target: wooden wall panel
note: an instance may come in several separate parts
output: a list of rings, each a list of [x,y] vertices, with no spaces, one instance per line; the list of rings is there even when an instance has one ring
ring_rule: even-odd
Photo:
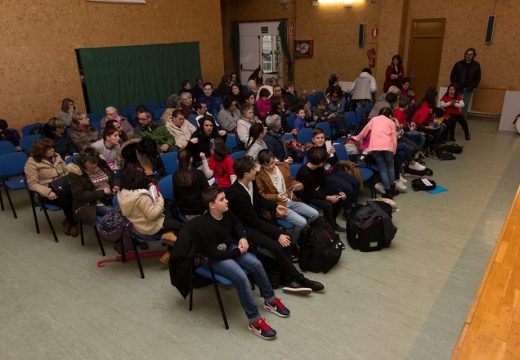
[[[43,121],[58,113],[62,98],[71,97],[76,101],[80,110],[85,110],[74,49],[84,47],[97,47],[199,41],[200,45],[202,76],[206,79],[217,82],[223,72],[222,31],[219,0],[204,0],[204,6],[189,0],[147,0],[147,5],[94,3],[84,0],[1,0],[0,11],[3,19],[0,23],[1,44],[0,51],[0,117],[7,119],[13,127],[36,121]]]

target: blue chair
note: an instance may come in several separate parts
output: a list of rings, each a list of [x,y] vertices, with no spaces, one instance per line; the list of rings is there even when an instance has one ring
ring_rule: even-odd
[[[332,130],[329,123],[326,121],[322,122],[320,122],[314,127],[322,129],[325,133],[325,135],[327,139],[331,139],[332,137]]]
[[[155,102],[151,101],[148,101],[144,106],[152,113],[154,113],[156,109],[160,108],[159,107]]]
[[[304,164],[298,163],[294,163],[289,166],[290,172],[291,177],[296,178],[296,176],[298,172],[303,165]]]
[[[246,155],[245,151],[237,151],[230,154],[230,155],[233,161],[235,161],[240,158],[245,157]]]
[[[106,255],[103,244],[101,238],[97,229],[97,223],[102,220],[102,216],[96,216],[96,224],[93,225],[95,235],[96,235],[97,240],[102,256]],[[85,244],[84,239],[84,234],[83,225],[80,221],[79,223],[80,235],[80,241],[82,246],[86,245]]]
[[[8,154],[0,155],[0,181],[2,186],[6,193],[14,217],[16,220],[17,216],[9,191],[10,190],[26,189],[26,183],[23,178],[24,172],[24,167],[28,157],[24,152],[14,152]],[[0,187],[0,196],[2,191]]]
[[[342,143],[333,143],[333,145],[336,151],[336,155],[339,161],[340,160],[349,160],[349,157],[345,147]]]
[[[132,232],[132,243],[138,267],[140,273],[141,279],[145,278],[141,260],[139,255],[138,248],[137,244],[147,244],[156,241],[160,241],[161,237],[160,233],[148,236],[149,235],[144,235],[140,234],[132,227],[133,231]]]
[[[16,150],[13,144],[9,141],[0,141],[0,155],[8,154],[11,153],[16,152]]]
[[[370,112],[370,109],[366,107],[358,107],[355,112],[356,114],[357,123],[360,124],[363,118],[363,115],[368,112]]]
[[[227,149],[231,150],[235,148],[239,145],[237,138],[237,135],[233,134],[227,134],[225,145]]]
[[[129,119],[133,118],[135,113],[135,105],[128,105],[124,107],[119,111],[119,114]]]
[[[40,211],[43,211],[52,234],[55,242],[59,242],[57,235],[48,214],[49,211],[54,212],[62,211],[62,208],[51,204],[45,203],[45,199],[41,197],[38,193],[29,190],[26,182],[26,178],[23,178],[26,184],[26,188],[30,199],[34,222],[35,223],[36,231],[39,235],[40,232],[38,219],[36,213],[36,208],[39,207]]]
[[[299,143],[300,142],[302,144],[312,143],[312,133],[313,129],[311,128],[305,128],[303,129],[298,131],[297,138]]]
[[[355,126],[359,123],[355,112],[354,111],[350,111],[345,113],[345,123],[347,130]]]
[[[294,122],[296,117],[296,113],[294,112],[292,112],[287,118],[286,120],[289,127],[292,129],[294,128]]]
[[[156,108],[153,112],[155,120],[156,119],[160,119],[165,111],[166,111],[166,108],[162,108],[162,107],[160,108]]]
[[[25,137],[31,135],[31,131],[35,128],[41,127],[44,124],[38,123],[32,123],[34,124],[29,124],[22,127],[22,133],[23,137]]]
[[[316,106],[325,98],[325,94],[321,91],[316,91],[314,94],[314,95]]]
[[[91,120],[90,122],[93,127],[99,132],[101,132],[101,127],[100,122],[99,120],[93,121]]]
[[[179,168],[178,161],[177,163],[178,156],[178,152],[174,151],[173,151],[165,153],[161,153],[161,159],[165,168],[166,175],[167,174],[173,174],[177,172]]]
[[[312,107],[315,107],[316,105],[315,98],[314,94],[311,94],[306,96],[306,101],[310,103]]]
[[[158,183],[161,193],[165,200],[170,201],[172,205],[173,215],[182,222],[186,222],[189,220],[177,207],[175,203],[174,191],[173,186],[173,175],[168,175],[163,178]]]
[[[160,102],[160,107],[163,108],[167,108],[167,99],[162,99]]]
[[[250,91],[247,85],[242,85],[241,88],[243,94],[247,94]]]
[[[359,169],[363,178],[363,182],[367,182],[369,185],[370,190],[372,198],[376,199],[376,195],[374,185],[374,171],[365,167],[360,166]]]
[[[90,122],[97,122],[99,123],[101,119],[99,116],[94,113],[88,113],[87,116],[89,118]]]
[[[35,135],[30,135],[23,137],[20,141],[20,145],[23,151],[27,153],[29,153],[31,149],[32,144],[37,141],[41,139],[41,135],[39,134],[33,134]]]
[[[286,134],[282,135],[282,141],[286,141],[295,140],[295,139],[294,135],[289,133],[290,134]]]
[[[66,164],[69,164],[79,157],[79,154],[75,154],[77,155],[73,155],[64,160]]]

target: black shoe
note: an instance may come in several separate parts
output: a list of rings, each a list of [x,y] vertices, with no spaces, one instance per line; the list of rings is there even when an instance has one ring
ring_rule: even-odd
[[[312,289],[313,292],[319,292],[323,290],[324,290],[325,286],[320,282],[311,280],[307,278],[303,278],[301,281],[303,285],[304,285]]]
[[[346,232],[346,228],[339,226],[341,225],[335,224],[334,226],[334,230],[338,232]]]
[[[449,141],[455,142],[457,140],[453,137],[455,136],[450,136]]]
[[[467,141],[471,140],[471,136],[468,134],[466,135],[465,136],[465,140]]]
[[[295,294],[300,295],[306,295],[311,293],[312,289],[303,285],[299,282],[295,280],[293,280],[285,285],[282,290],[287,293]]]
[[[345,250],[346,248],[346,246],[344,242],[340,240],[338,241],[340,241],[342,250]]]

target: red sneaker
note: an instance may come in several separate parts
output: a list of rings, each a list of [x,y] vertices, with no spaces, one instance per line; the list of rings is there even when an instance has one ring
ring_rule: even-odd
[[[272,329],[265,321],[264,317],[260,317],[257,321],[251,323],[250,322],[248,327],[251,332],[260,337],[267,340],[272,340],[276,338],[277,334],[276,330]]]
[[[289,317],[290,313],[290,310],[283,304],[279,298],[275,298],[273,302],[269,303],[266,300],[264,303],[264,309],[277,315],[284,318]]]

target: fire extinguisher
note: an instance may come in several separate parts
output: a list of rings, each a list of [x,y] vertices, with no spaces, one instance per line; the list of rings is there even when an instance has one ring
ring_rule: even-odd
[[[376,53],[374,48],[372,48],[367,51],[368,61],[368,63],[370,68],[374,68],[375,67],[376,57]]]

